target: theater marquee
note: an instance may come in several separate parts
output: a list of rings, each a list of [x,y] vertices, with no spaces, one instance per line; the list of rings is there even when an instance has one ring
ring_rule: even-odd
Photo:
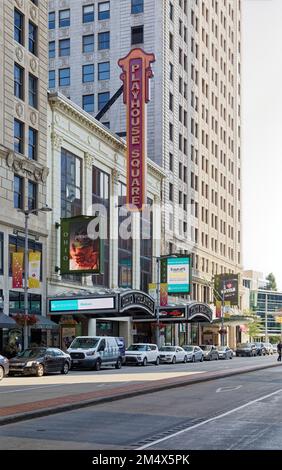
[[[124,102],[127,106],[127,204],[129,210],[141,211],[143,206],[146,202],[146,105],[149,101],[149,80],[153,75],[151,67],[151,63],[155,61],[155,54],[147,54],[141,48],[137,48],[130,51],[128,55],[117,62],[122,69],[121,79],[124,83],[124,89],[123,98]]]

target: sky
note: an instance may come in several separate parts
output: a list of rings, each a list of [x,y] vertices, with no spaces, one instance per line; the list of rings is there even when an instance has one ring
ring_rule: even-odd
[[[242,205],[243,265],[244,269],[252,269],[266,274],[273,272],[276,278],[278,288],[282,291],[282,186],[281,182],[282,174],[282,25],[282,0],[242,0],[242,126]]]

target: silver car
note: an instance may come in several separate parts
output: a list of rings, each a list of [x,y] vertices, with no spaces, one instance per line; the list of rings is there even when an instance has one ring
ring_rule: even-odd
[[[195,362],[198,361],[202,362],[204,357],[204,354],[202,350],[199,346],[189,345],[182,345],[183,349],[186,351],[187,355],[187,361],[191,362]]]
[[[232,359],[233,357],[233,350],[227,346],[221,346],[218,348],[219,358],[220,359]]]

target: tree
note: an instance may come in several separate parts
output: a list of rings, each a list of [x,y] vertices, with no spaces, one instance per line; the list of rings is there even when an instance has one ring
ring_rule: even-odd
[[[251,340],[259,334],[261,330],[260,329],[261,324],[257,321],[253,321],[255,322],[249,324],[248,327],[248,331],[250,339]]]
[[[266,279],[268,282],[266,288],[269,290],[277,291],[277,286],[275,277],[273,273],[270,273],[266,278]]]

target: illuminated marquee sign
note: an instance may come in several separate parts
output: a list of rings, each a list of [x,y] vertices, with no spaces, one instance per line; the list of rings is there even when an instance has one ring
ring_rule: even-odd
[[[127,106],[127,204],[129,210],[141,211],[143,206],[146,202],[146,109],[145,105],[149,102],[149,80],[153,75],[151,67],[151,63],[155,61],[155,54],[147,54],[141,49],[137,48],[130,51],[128,55],[117,62],[122,69],[121,79],[124,83],[124,89],[123,98],[124,102]]]

